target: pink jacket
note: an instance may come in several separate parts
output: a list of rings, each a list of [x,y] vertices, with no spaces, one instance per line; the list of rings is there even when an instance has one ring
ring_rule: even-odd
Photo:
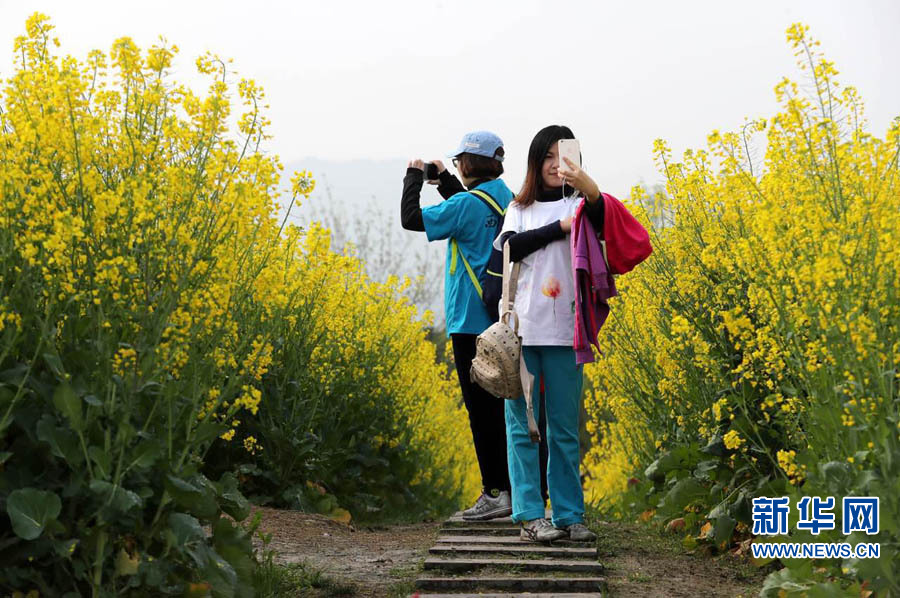
[[[572,224],[571,243],[572,266],[575,285],[575,316],[574,347],[577,365],[595,361],[591,343],[599,350],[598,333],[609,313],[607,300],[617,294],[612,274],[608,269],[599,238],[584,211],[585,202],[583,200],[577,208]]]

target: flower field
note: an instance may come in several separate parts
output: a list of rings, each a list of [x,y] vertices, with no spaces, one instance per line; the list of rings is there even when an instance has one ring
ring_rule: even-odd
[[[649,202],[640,188],[634,190],[631,204],[646,222],[665,222],[651,231],[655,251],[649,260],[617,282],[620,292],[604,332],[606,354],[586,370],[591,383],[588,429],[596,439],[587,457],[587,493],[603,510],[664,523],[683,518],[687,526],[686,547],[723,550],[748,538],[753,496],[822,496],[880,496],[881,532],[870,539],[881,543],[881,559],[816,563],[799,559],[768,578],[764,595],[833,595],[838,583],[853,597],[873,591],[900,592],[900,256],[896,233],[900,228],[900,118],[881,139],[867,130],[862,101],[853,88],[840,86],[835,66],[825,59],[803,25],[793,25],[787,39],[796,52],[804,82],[781,81],[775,89],[781,108],[775,116],[747,122],[738,133],[711,133],[706,150],[688,150],[678,162],[663,141],[656,142],[655,155],[667,183],[664,201]],[[844,541],[839,524],[834,532],[792,531],[791,542]],[[643,211],[640,205],[664,205],[664,212]],[[866,541],[866,536],[854,533],[848,542]]]
[[[83,61],[55,55],[50,20],[36,13],[15,45],[16,72],[4,83],[0,127],[0,505],[0,590],[38,591],[43,596],[112,594],[250,596],[255,562],[248,494],[256,501],[317,511],[341,519],[445,512],[477,491],[477,470],[454,385],[426,337],[426,325],[401,295],[404,283],[393,279],[379,285],[366,278],[360,260],[329,251],[329,233],[321,228],[297,229],[276,218],[280,163],[258,150],[267,137],[264,93],[252,80],[233,81],[229,65],[213,56],[200,57],[196,67],[209,83],[206,95],[197,95],[169,74],[175,47],[160,45],[141,52],[127,37],[117,41],[108,55],[94,51]],[[303,200],[316,184],[306,172],[292,178],[293,201]]]

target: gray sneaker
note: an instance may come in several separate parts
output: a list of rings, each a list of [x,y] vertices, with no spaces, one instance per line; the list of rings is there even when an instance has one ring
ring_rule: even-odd
[[[581,542],[591,542],[597,540],[597,535],[588,528],[582,523],[575,523],[565,527],[559,528],[567,534],[570,540]]]
[[[566,538],[567,534],[564,530],[556,528],[545,518],[540,518],[529,521],[523,524],[520,534],[520,539],[524,541],[537,542],[549,542]]]
[[[472,521],[477,521],[488,520],[511,515],[512,511],[510,495],[508,491],[499,491],[494,497],[484,491],[473,506],[463,511],[462,516],[463,520]]]

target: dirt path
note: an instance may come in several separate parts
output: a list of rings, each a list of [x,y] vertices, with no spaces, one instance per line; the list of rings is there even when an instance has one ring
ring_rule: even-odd
[[[272,534],[271,548],[277,552],[277,561],[283,563],[305,563],[343,585],[355,589],[351,595],[366,598],[397,598],[414,593],[412,582],[419,574],[428,549],[435,543],[440,526],[439,522],[360,529],[335,522],[319,515],[260,508],[263,518],[261,531]],[[717,558],[683,553],[679,539],[644,526],[621,523],[599,523],[595,528],[599,535],[599,560],[605,564],[611,597],[671,598],[700,596],[716,597],[757,596],[765,574],[745,561],[727,554]]]
[[[355,597],[373,598],[406,596],[412,593],[412,582],[419,572],[428,549],[432,546],[440,528],[439,522],[372,528],[357,528],[332,521],[324,516],[297,512],[258,508],[264,517],[259,531],[273,534],[269,547],[277,552],[277,561],[283,563],[306,563],[338,582],[355,587]]]
[[[597,524],[594,528],[598,533],[598,558],[606,567],[610,593],[612,597],[657,598],[706,597],[752,597],[758,595],[766,574],[744,559],[727,554],[715,558],[704,555],[686,554],[681,545],[681,538],[641,525],[614,522]]]

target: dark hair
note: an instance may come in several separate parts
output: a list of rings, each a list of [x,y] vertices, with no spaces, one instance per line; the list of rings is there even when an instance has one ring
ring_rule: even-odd
[[[463,153],[458,156],[460,174],[472,179],[487,178],[496,178],[502,175],[504,171],[502,163],[496,159],[469,153]],[[501,147],[495,151],[495,156],[504,157],[504,149]]]
[[[542,169],[544,158],[554,143],[562,139],[576,139],[570,128],[559,125],[550,125],[540,130],[533,139],[529,148],[527,160],[527,170],[522,188],[514,200],[522,206],[526,207],[532,204],[543,190]]]

